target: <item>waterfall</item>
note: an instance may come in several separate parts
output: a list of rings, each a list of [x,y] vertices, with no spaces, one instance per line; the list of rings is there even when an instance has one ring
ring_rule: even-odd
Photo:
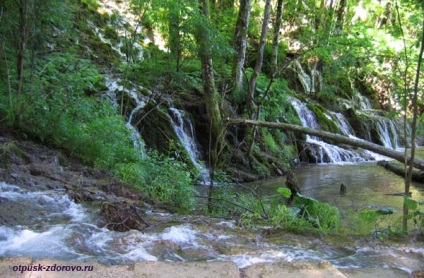
[[[139,133],[135,127],[131,124],[132,118],[134,114],[145,106],[145,101],[133,90],[129,90],[118,84],[120,80],[118,77],[114,77],[105,75],[105,83],[109,90],[106,94],[108,97],[112,99],[112,104],[118,107],[119,105],[117,101],[116,94],[117,91],[120,91],[126,94],[132,99],[133,99],[136,105],[134,109],[131,112],[126,123],[127,128],[131,131],[131,134],[133,142],[134,148],[140,152],[144,158],[147,156],[144,143]]]
[[[357,138],[354,136],[354,132],[352,128],[345,117],[342,113],[334,113],[334,116],[331,117],[332,120],[336,122],[340,132],[344,135],[353,138]]]
[[[372,106],[370,100],[366,97],[360,94],[360,92],[353,88],[353,93],[352,100],[354,107],[357,107],[357,109],[364,110],[368,110],[372,109]]]
[[[300,81],[306,93],[308,93],[313,92],[314,88],[312,88],[312,82],[311,78],[303,69],[299,61],[297,60],[296,60],[292,63],[292,67],[297,74]]]
[[[359,151],[349,150],[324,142],[319,138],[314,136],[306,135],[306,141],[311,148],[311,154],[316,158],[316,162],[321,163],[332,163],[355,162],[367,161],[374,158],[366,151]],[[299,117],[303,126],[319,130],[321,129],[317,122],[314,114],[306,105],[296,98],[291,98],[291,102]],[[341,114],[337,113],[336,115],[337,121],[337,125],[343,134],[347,136],[353,136],[352,129],[344,117],[340,117]],[[328,117],[334,118],[328,115],[326,116]]]
[[[392,121],[389,120],[384,118],[379,118],[376,123],[377,129],[380,136],[380,139],[385,148],[395,149],[399,147],[399,141],[396,128]]]
[[[317,63],[314,63],[313,67],[312,67],[310,75],[309,76],[302,67],[302,66],[298,60],[294,60],[291,66],[291,68],[297,73],[298,77],[298,78],[301,83],[303,88],[306,93],[315,93],[321,90],[322,88],[322,76],[318,69],[317,68]]]
[[[170,109],[171,119],[171,123],[174,130],[182,145],[188,154],[190,159],[193,164],[199,171],[201,175],[203,182],[208,183],[209,181],[209,170],[200,162],[201,154],[197,146],[195,139],[195,135],[193,125],[190,119],[187,114],[183,111],[172,107]]]

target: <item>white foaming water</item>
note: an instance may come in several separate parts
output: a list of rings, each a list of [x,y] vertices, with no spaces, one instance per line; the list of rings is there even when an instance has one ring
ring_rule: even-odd
[[[158,229],[154,232],[142,232],[133,230],[126,232],[113,232],[89,222],[96,217],[80,204],[76,204],[60,191],[30,192],[15,186],[0,182],[2,205],[10,203],[20,204],[32,202],[44,208],[36,213],[37,222],[24,223],[13,226],[0,226],[0,256],[6,257],[27,256],[35,259],[48,258],[79,261],[96,261],[107,264],[126,264],[138,261],[179,261],[216,260],[233,261],[240,267],[244,267],[261,262],[292,261],[315,261],[326,260],[339,267],[389,267],[384,263],[384,259],[397,260],[393,265],[400,269],[410,270],[416,268],[424,254],[423,249],[415,248],[406,249],[398,248],[374,249],[360,248],[349,252],[337,250],[330,247],[313,249],[280,244],[268,243],[258,236],[255,240],[238,233],[233,222],[223,221],[218,221],[211,225],[204,225],[199,227],[195,224],[184,224]],[[233,250],[230,255],[219,252],[221,246],[223,250]],[[408,260],[401,258],[407,253]],[[27,208],[33,210],[32,205]],[[2,196],[13,196],[8,198]]]
[[[56,225],[43,232],[38,232],[28,229],[20,230],[16,228],[12,229],[4,226],[0,226],[0,234],[5,238],[2,238],[0,248],[0,256],[26,256],[36,258],[49,258],[72,259],[79,257],[64,244],[63,240],[65,235],[63,225]]]
[[[196,236],[197,232],[189,227],[184,225],[182,226],[173,226],[164,230],[163,234],[159,237],[162,238],[160,239],[167,240],[177,243],[196,244]]]

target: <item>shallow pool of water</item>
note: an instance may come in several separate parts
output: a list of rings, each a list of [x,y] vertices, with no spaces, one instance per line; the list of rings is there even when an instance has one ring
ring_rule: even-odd
[[[343,211],[353,209],[357,211],[366,210],[390,209],[394,211],[396,216],[400,216],[402,211],[403,203],[404,182],[402,178],[388,171],[374,162],[369,163],[336,165],[314,165],[306,166],[294,169],[302,194],[336,206]],[[248,184],[251,186],[257,186],[258,190],[262,190],[264,194],[275,194],[278,187],[284,186],[286,177],[278,178]],[[419,202],[424,202],[424,184],[412,182],[410,189],[413,199]],[[347,188],[347,194],[340,194],[340,189],[341,183],[345,184]]]

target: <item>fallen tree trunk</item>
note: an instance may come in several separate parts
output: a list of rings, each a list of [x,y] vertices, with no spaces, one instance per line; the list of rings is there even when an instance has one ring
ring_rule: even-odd
[[[338,143],[344,144],[360,148],[372,151],[379,154],[389,157],[398,161],[405,164],[405,158],[404,153],[391,149],[386,148],[380,145],[373,143],[360,139],[351,138],[346,136],[341,135],[300,126],[296,125],[281,123],[250,120],[246,119],[239,118],[237,119],[227,119],[227,123],[232,124],[240,124],[251,125],[270,128],[291,131],[315,136]],[[420,159],[414,159],[413,164],[414,167],[419,169],[424,170],[424,160]],[[409,163],[411,157],[407,156],[407,162]]]
[[[390,171],[400,176],[404,177],[405,175],[405,167],[401,165],[398,165],[390,163],[387,161],[380,161],[376,163],[378,164],[377,165],[381,166]],[[412,180],[419,182],[424,183],[424,172],[419,170],[413,170],[412,173]]]

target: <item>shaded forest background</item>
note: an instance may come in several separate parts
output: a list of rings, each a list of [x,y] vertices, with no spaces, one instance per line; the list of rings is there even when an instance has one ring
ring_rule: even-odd
[[[168,201],[183,211],[194,207],[192,182],[200,177],[198,171],[190,162],[170,126],[165,111],[170,107],[179,107],[190,114],[196,128],[196,138],[203,151],[203,158],[211,172],[211,181],[230,177],[243,181],[280,175],[299,162],[300,141],[305,141],[304,135],[272,129],[229,125],[226,119],[235,117],[300,125],[300,121],[290,102],[290,96],[300,98],[319,117],[323,131],[336,132],[336,127],[323,113],[328,110],[354,114],[357,108],[346,105],[346,100],[360,96],[369,99],[373,107],[389,119],[404,117],[404,141],[408,144],[407,124],[415,114],[421,131],[421,116],[424,106],[421,91],[414,90],[422,31],[423,1],[389,1],[305,0],[301,1],[201,0],[176,1],[166,0],[99,1],[93,0],[3,0],[0,4],[0,122],[2,129],[65,150],[69,155],[81,158],[85,162],[113,172],[115,176],[140,188],[150,197]],[[134,152],[133,132],[126,124],[137,104],[125,92],[126,88],[135,91],[144,102],[131,122],[140,134],[146,147]],[[312,77],[311,84],[305,87],[297,76],[302,69]],[[114,91],[113,102],[108,94],[111,76],[121,88]],[[423,83],[416,83],[417,88],[422,88]],[[104,7],[116,7],[110,11]]]

